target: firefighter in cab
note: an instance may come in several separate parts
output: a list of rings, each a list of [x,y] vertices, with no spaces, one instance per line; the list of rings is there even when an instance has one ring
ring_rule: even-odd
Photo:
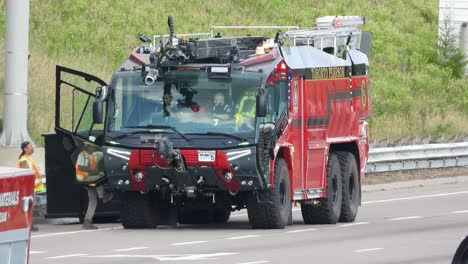
[[[37,165],[35,161],[31,156],[34,152],[34,147],[32,143],[27,141],[26,141],[21,144],[21,153],[19,157],[17,167],[20,168],[31,169],[34,171],[35,175],[35,182],[34,189],[35,193],[45,192],[44,191],[44,185],[42,181],[42,178]],[[32,231],[38,231],[38,228],[36,226],[32,225]]]

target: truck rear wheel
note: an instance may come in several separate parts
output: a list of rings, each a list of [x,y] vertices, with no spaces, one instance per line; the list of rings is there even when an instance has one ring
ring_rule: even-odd
[[[360,194],[359,181],[359,174],[357,166],[356,159],[352,153],[346,152],[337,152],[341,168],[342,182],[343,195],[342,199],[341,212],[339,222],[353,222],[355,219],[357,214],[359,203]]]
[[[160,217],[159,212],[159,208],[156,202],[152,202],[150,194],[144,194],[137,192],[126,192],[123,196],[122,202],[121,217],[123,227],[127,229],[140,228],[155,228],[159,223]]]
[[[327,188],[326,186],[327,198],[320,199],[320,200],[318,205],[306,204],[301,204],[301,211],[305,224],[336,224],[340,217],[341,206],[342,202],[342,182],[340,164],[337,155],[333,153],[329,154],[327,169]]]
[[[287,224],[292,205],[290,197],[290,183],[287,165],[283,159],[279,158],[275,164],[275,173],[274,177],[275,181],[275,188],[271,190],[261,191],[257,193],[258,197],[254,194],[250,196],[247,202],[248,217],[249,221],[253,228],[271,229],[269,228],[278,229],[283,229]]]

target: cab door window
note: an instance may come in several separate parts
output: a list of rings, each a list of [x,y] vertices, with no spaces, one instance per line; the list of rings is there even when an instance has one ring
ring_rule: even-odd
[[[287,85],[286,81],[279,81],[274,85],[267,86],[267,114],[265,118],[266,122],[276,123],[283,112],[287,111],[288,107],[287,90]]]

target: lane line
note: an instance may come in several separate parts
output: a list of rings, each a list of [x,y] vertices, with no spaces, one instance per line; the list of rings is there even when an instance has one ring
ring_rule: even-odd
[[[110,230],[123,229],[123,227],[114,227],[112,228],[105,228],[94,230],[85,230],[75,231],[65,232],[53,233],[38,235],[31,236],[31,238],[35,238],[46,237],[63,235],[76,234],[93,232],[106,231]]]
[[[459,211],[453,211],[450,213],[455,214],[468,213],[468,210],[463,210]]]
[[[31,251],[28,253],[33,254],[43,254],[49,252],[47,251]]]
[[[270,261],[258,261],[254,262],[248,262],[238,263],[241,264],[256,264],[263,263],[267,263]]]
[[[70,258],[75,257],[88,256],[88,254],[72,254],[68,255],[64,255],[60,256],[49,257],[46,259],[55,259]]]
[[[428,198],[437,197],[447,196],[464,194],[468,194],[468,191],[460,191],[462,192],[443,193],[428,195],[417,196],[407,197],[398,198],[390,199],[379,200],[362,202],[362,204],[371,204],[388,202],[399,201],[409,200],[418,199]]]
[[[147,249],[150,247],[132,247],[134,248],[118,249],[113,250],[111,251],[120,252],[131,251],[136,250]]]
[[[405,220],[418,219],[423,218],[423,216],[410,216],[406,217],[404,217],[392,218],[386,220],[393,221]]]
[[[249,238],[258,237],[261,235],[247,235],[245,236],[232,237],[226,239],[232,240],[239,239]]]
[[[318,229],[301,229],[299,230],[294,230],[284,232],[286,233],[296,233],[303,232],[314,231]]]
[[[385,248],[370,248],[366,249],[356,250],[352,251],[355,253],[367,252],[372,251],[382,250]]]
[[[169,245],[171,245],[175,246],[186,245],[195,244],[206,243],[209,241],[190,241],[192,242],[187,242],[173,243]]]
[[[352,226],[365,225],[369,224],[369,222],[358,222],[354,223],[346,224],[338,225],[338,227],[348,227]]]

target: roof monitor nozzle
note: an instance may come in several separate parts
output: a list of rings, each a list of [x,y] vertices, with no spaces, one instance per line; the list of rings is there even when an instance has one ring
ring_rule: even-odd
[[[143,42],[146,43],[151,43],[151,39],[144,35],[140,35],[139,39]]]
[[[146,85],[152,85],[156,80],[158,76],[158,70],[156,69],[150,68],[147,73],[144,80]]]

